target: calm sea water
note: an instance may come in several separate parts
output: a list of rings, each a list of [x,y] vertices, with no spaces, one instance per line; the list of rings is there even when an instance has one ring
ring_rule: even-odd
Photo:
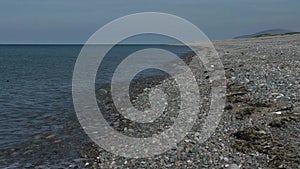
[[[78,55],[83,46],[61,45],[2,45],[0,48],[0,139],[0,150],[3,149],[13,148],[19,145],[23,142],[33,139],[34,136],[43,133],[54,133],[63,128],[65,122],[68,121],[68,113],[74,113],[72,105],[71,85],[73,69]],[[121,45],[116,47],[105,57],[105,62],[99,70],[97,77],[97,83],[107,83],[110,79],[113,71],[117,64],[129,54],[136,51],[147,48],[156,48],[167,49],[179,55],[186,53],[191,50],[185,47],[160,45]],[[151,72],[147,72],[141,75],[146,76],[151,74]]]

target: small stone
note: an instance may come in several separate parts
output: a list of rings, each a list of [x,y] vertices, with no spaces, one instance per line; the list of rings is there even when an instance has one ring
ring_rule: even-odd
[[[61,140],[55,140],[54,143],[61,143]]]
[[[103,89],[100,89],[98,92],[102,94],[107,94],[107,90]]]
[[[293,113],[300,113],[300,107],[296,107],[294,108],[293,109]]]
[[[41,135],[37,135],[33,137],[35,138],[33,139],[39,139],[43,137]]]
[[[128,132],[134,133],[134,130],[132,129],[128,129]]]
[[[224,157],[224,161],[227,162],[230,160],[226,157]]]
[[[277,99],[282,97],[285,96],[281,93],[271,93],[271,97],[272,95],[274,97],[275,95]]]
[[[236,164],[232,164],[228,167],[231,169],[239,169],[239,166]]]
[[[250,81],[250,80],[246,78],[245,81],[246,84],[251,82]]]
[[[186,139],[185,142],[188,143],[192,141],[190,139]]]
[[[261,130],[256,133],[262,134],[266,134],[268,133],[262,130]]]
[[[230,110],[234,107],[230,104],[229,104],[225,106],[225,110]]]
[[[46,135],[46,139],[50,139],[56,136],[52,134],[47,136]]]
[[[75,168],[77,166],[73,164],[71,164],[67,167],[71,168]]]
[[[272,112],[271,114],[281,115],[283,113],[280,111],[276,112]]]
[[[176,161],[175,164],[177,167],[181,166],[182,163],[180,161]]]

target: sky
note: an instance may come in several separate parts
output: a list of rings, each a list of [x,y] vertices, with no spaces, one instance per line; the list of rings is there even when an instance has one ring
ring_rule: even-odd
[[[281,28],[296,31],[300,31],[300,0],[185,0],[153,0],[149,1],[143,0],[90,0],[86,1],[80,0],[0,0],[0,44],[13,43],[21,44],[24,43],[85,43],[92,34],[104,25],[120,17],[139,12],[161,12],[173,14],[188,20],[199,28],[211,39],[229,39],[240,35],[249,34],[264,30]]]

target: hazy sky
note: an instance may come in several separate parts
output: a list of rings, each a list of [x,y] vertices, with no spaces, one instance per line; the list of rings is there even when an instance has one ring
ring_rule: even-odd
[[[105,24],[119,17],[138,12],[163,12],[173,14],[188,20],[197,26],[212,39],[222,39],[231,38],[240,35],[252,33],[267,29],[280,28],[300,31],[300,0],[185,0],[148,0],[90,0],[86,1],[80,0],[0,0],[0,43],[83,43],[98,29]]]

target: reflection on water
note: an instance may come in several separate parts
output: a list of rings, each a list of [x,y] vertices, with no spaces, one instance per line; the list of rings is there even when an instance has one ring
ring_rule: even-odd
[[[55,134],[59,132],[69,120],[70,113],[75,114],[72,105],[71,84],[74,65],[82,46],[60,45],[17,45],[6,46],[2,45],[0,48],[0,135],[0,150],[17,147],[24,142],[34,139],[37,135],[50,133]],[[112,73],[119,63],[128,55],[136,51],[147,48],[160,48],[169,50],[179,55],[182,55],[190,50],[184,47],[175,46],[139,45],[141,46],[129,45],[115,46],[112,51],[106,56],[98,71],[96,83],[106,83],[110,81]],[[138,75],[143,76],[153,75],[153,70]]]

